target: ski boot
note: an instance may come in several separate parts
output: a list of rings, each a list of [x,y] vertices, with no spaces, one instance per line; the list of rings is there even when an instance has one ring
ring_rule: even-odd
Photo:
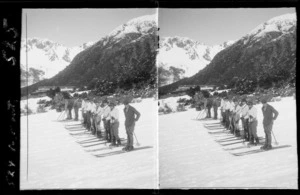
[[[116,145],[116,147],[119,147],[121,145],[121,141],[122,140],[118,139]]]
[[[266,145],[268,146],[264,149],[267,150],[271,150],[272,149],[272,145]]]
[[[263,146],[259,148],[262,150],[267,150],[265,149],[269,146],[266,145],[263,145]]]
[[[133,146],[129,146],[128,151],[127,149],[128,152],[134,150],[134,147]]]
[[[129,147],[129,146],[126,145],[123,149],[122,147],[122,151],[128,151]]]

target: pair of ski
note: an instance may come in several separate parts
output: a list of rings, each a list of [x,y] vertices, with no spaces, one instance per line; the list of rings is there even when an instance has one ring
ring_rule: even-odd
[[[259,148],[260,149],[256,149],[242,152],[230,152],[232,155],[237,156],[242,156],[246,155],[259,153],[264,152],[270,151],[274,150],[279,149],[290,147],[292,146],[290,145],[281,145],[279,146],[273,146],[272,149],[267,150]]]

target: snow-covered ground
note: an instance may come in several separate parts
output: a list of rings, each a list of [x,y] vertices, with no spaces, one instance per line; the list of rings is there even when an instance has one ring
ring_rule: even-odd
[[[40,101],[43,100],[50,101],[51,99],[50,97],[46,96],[45,97],[31,98],[23,100],[22,99],[20,103],[20,107],[21,111],[22,109],[27,110],[25,109],[26,105],[33,113],[36,113],[38,108],[39,104],[36,104]]]
[[[183,95],[185,96],[171,97],[164,99],[159,100],[160,106],[158,107],[163,108],[164,108],[165,104],[166,105],[170,108],[171,108],[173,112],[175,112],[177,108],[178,104],[179,106],[178,100],[180,99],[184,99],[188,100],[192,98],[191,97],[187,95]]]
[[[135,103],[131,104],[142,114],[140,120],[136,123],[135,132],[141,147],[144,149],[127,153],[117,154],[121,147],[110,149],[101,141],[89,134],[75,135],[69,134],[84,131],[79,127],[80,121],[57,121],[57,117],[61,114],[54,110],[44,113],[26,116],[21,116],[21,148],[20,189],[84,189],[91,188],[95,189],[100,188],[157,188],[158,185],[157,132],[158,117],[157,112],[157,102],[152,99],[145,99],[140,103]],[[121,138],[126,138],[124,123],[123,106],[117,106],[120,113],[120,121],[119,134]],[[69,126],[71,129],[64,128]]]
[[[159,116],[159,176],[160,188],[287,188],[298,189],[297,131],[296,122],[296,103],[293,97],[284,98],[279,102],[270,102],[279,112],[279,116],[274,123],[273,130],[279,145],[291,145],[291,147],[243,156],[234,156],[225,148],[232,147],[242,146],[242,143],[228,146],[222,146],[214,140],[232,136],[226,133],[214,134],[209,134],[207,129],[202,125],[204,124],[220,122],[217,120],[194,120],[198,114],[194,109],[189,109],[188,111]],[[264,136],[262,121],[261,103],[257,105],[259,122],[258,127],[258,136]],[[238,151],[250,150],[247,147]],[[276,140],[272,139],[273,147]]]

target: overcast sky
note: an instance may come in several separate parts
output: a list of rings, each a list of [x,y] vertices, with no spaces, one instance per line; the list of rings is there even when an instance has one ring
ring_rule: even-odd
[[[159,14],[160,36],[164,37],[167,36],[179,36],[186,37],[211,45],[219,44],[229,40],[237,40],[248,33],[258,25],[276,16],[295,12],[295,8],[268,8],[260,9],[256,8],[248,9],[243,8],[227,9],[159,9]]]
[[[109,33],[117,27],[136,17],[157,13],[157,9],[23,9],[22,38],[25,37],[25,16],[27,13],[27,30],[29,38],[33,37],[46,38],[69,47],[77,46],[90,41],[96,42]]]
[[[157,13],[157,9],[23,9],[23,21],[22,38],[25,38],[26,28],[25,16],[27,15],[27,27],[28,37],[33,37],[46,38],[69,47],[81,45],[83,43],[91,41],[97,41],[109,33],[115,28],[134,18],[145,15]],[[159,14],[159,24],[160,30],[159,35],[163,37],[168,36],[181,36],[190,38],[210,45],[219,44],[229,40],[236,40],[240,38],[260,24],[272,18],[283,14],[296,12],[294,8],[282,8],[246,9],[242,8],[228,9],[166,9],[160,8],[158,12]]]

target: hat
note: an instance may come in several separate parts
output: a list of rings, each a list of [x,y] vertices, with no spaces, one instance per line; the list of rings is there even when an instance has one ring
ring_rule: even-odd
[[[260,101],[264,104],[267,103],[267,99],[265,98],[264,98]]]
[[[248,103],[248,105],[253,105],[253,101],[251,100],[249,100]]]
[[[247,100],[244,98],[240,101],[243,102],[247,103]]]
[[[129,104],[131,101],[131,97],[127,96],[129,97],[125,97],[125,99],[123,101],[124,104]]]
[[[111,101],[110,99],[109,105],[114,105],[115,107],[116,103],[116,100],[112,99]]]

